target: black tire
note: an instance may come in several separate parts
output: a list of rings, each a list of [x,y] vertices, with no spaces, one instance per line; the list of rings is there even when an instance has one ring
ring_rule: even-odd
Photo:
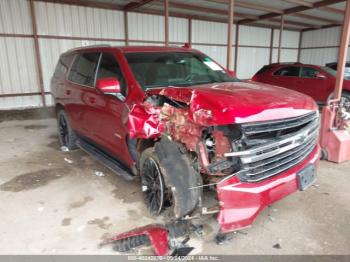
[[[320,160],[328,160],[328,151],[327,153],[326,149],[321,149]]]
[[[70,125],[69,120],[64,110],[62,109],[57,112],[57,118],[58,134],[60,145],[66,147],[70,150],[78,149],[77,148],[76,143],[77,137]]]
[[[142,153],[140,161],[140,174],[141,180],[142,190],[144,197],[145,204],[152,215],[159,215],[163,211],[167,201],[167,191],[161,169],[160,163],[158,158],[154,152],[154,147],[145,149]]]
[[[346,91],[343,91],[341,95],[341,102],[346,102],[344,103],[350,104],[350,96],[350,92]],[[328,97],[327,102],[327,104],[329,100],[334,99],[334,93],[333,93]],[[345,106],[346,108],[346,112],[350,113],[350,105],[349,106]]]
[[[345,103],[346,112],[350,113],[350,93],[345,91],[343,91],[341,97],[341,102]]]

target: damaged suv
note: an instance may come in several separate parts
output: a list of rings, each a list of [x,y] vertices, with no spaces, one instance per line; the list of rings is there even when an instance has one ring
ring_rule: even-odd
[[[318,163],[320,149],[318,143],[319,114],[315,102],[308,96],[286,89],[265,84],[240,81],[209,57],[194,49],[175,47],[127,47],[93,46],[71,50],[61,55],[51,82],[57,117],[61,145],[71,149],[78,147],[86,151],[118,174],[129,180],[140,177],[145,202],[151,213],[157,215],[167,208],[176,219],[196,217],[200,214],[217,213],[221,234],[250,226],[261,210],[272,203],[298,190],[305,190],[315,179],[315,168]],[[206,206],[201,196],[210,191],[215,193],[213,206]]]

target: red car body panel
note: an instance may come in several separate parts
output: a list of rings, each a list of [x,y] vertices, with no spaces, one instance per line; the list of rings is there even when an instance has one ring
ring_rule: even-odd
[[[147,226],[136,228],[132,230],[118,235],[114,237],[108,239],[101,244],[103,245],[108,243],[112,243],[121,240],[136,236],[144,235],[148,236],[148,237],[156,255],[159,256],[164,256],[168,254],[168,240],[169,242],[168,236],[168,232],[167,228],[161,225],[147,225]]]
[[[252,77],[252,80],[255,81],[288,88],[310,96],[316,101],[324,104],[334,91],[335,83],[335,77],[321,67],[316,65],[305,64],[297,63],[292,64],[286,63],[282,63],[280,64],[273,64],[269,65],[269,69],[260,74],[259,72]],[[274,75],[275,72],[284,67],[290,67],[306,67],[315,69],[325,76],[325,79],[314,78],[310,78],[297,76],[288,76]],[[350,91],[350,80],[343,80],[343,90]]]
[[[260,121],[270,121],[280,119],[282,113],[285,118],[295,117],[302,115],[311,111],[316,110],[315,103],[310,99],[304,95],[279,87],[263,84],[258,85],[250,82],[229,82],[231,83],[210,84],[190,87],[188,88],[177,87],[162,89],[154,89],[150,90],[149,94],[155,94],[159,93],[186,103],[190,104],[190,112],[189,119],[195,121],[197,111],[203,109],[210,110],[213,117],[208,120],[204,125],[222,125],[236,123],[244,123]]]
[[[213,84],[194,86],[190,88],[175,87],[169,88],[154,88],[147,92],[150,94],[161,94],[179,101],[189,104],[190,108],[187,120],[204,126],[234,124],[232,123],[246,123],[260,121],[270,121],[280,119],[282,113],[285,118],[295,117],[309,113],[317,109],[315,103],[309,98],[304,95],[283,88],[267,85],[258,85],[246,82],[239,82],[235,83]],[[153,107],[149,104],[145,103],[142,105],[134,105],[129,114],[128,127],[130,133],[130,137],[151,138],[159,137],[165,129],[166,122],[158,120],[161,113],[160,108]],[[210,111],[210,116],[203,118],[203,110]],[[254,103],[254,107],[250,106]]]
[[[131,168],[135,162],[131,156],[126,141],[127,137],[140,139],[159,138],[166,131],[175,139],[186,145],[188,150],[194,151],[198,148],[201,131],[200,127],[268,121],[301,116],[317,110],[317,104],[309,97],[291,90],[270,85],[250,82],[235,82],[185,87],[154,88],[144,91],[136,80],[123,53],[138,52],[200,52],[187,48],[165,47],[97,47],[88,49],[89,52],[110,52],[116,56],[128,87],[128,92],[124,101],[120,101],[113,96],[106,95],[94,88],[78,85],[71,82],[66,78],[59,81],[52,79],[52,94],[55,99],[55,104],[64,106],[70,119],[73,129],[94,141],[114,155],[124,164]],[[221,208],[218,218],[222,232],[232,231],[250,225],[258,214],[263,208],[297,190],[296,177],[295,173],[310,163],[317,164],[319,153],[318,146],[303,162],[283,173],[257,183],[247,183],[239,182],[235,176],[220,183],[217,188]],[[158,94],[166,96],[188,105],[188,109],[176,109],[169,106],[157,107],[145,102],[145,98],[153,94]],[[142,233],[150,235],[150,239],[163,239],[156,248],[159,255],[168,252],[164,245],[166,239],[165,232],[147,228],[129,233],[129,235]],[[218,143],[218,150],[222,156],[228,150],[224,143]],[[215,134],[217,140],[227,142],[219,134]],[[69,52],[75,54],[82,51],[78,50]],[[202,163],[205,168],[205,159],[201,158]],[[154,234],[161,236],[155,238]],[[266,80],[256,79],[263,82]]]

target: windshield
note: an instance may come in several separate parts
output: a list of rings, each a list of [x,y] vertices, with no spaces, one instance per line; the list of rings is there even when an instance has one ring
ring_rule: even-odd
[[[126,54],[126,58],[133,73],[136,79],[142,87],[144,89],[157,87],[180,86],[190,86],[210,83],[225,82],[235,82],[240,80],[230,77],[223,68],[206,56],[197,53],[183,52],[163,52],[161,53],[151,52],[145,53],[130,53]]]
[[[336,77],[336,70],[333,69],[328,67],[322,67],[325,71],[335,77]],[[350,69],[349,67],[345,67],[344,72],[344,79],[349,80],[350,80]]]
[[[321,68],[329,74],[335,77],[336,75],[336,71],[334,69],[327,67],[323,67]]]

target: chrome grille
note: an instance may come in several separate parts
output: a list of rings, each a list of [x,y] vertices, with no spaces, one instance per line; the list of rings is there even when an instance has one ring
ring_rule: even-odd
[[[246,142],[246,149],[239,151],[227,153],[224,155],[229,158],[239,158],[240,162],[240,170],[237,174],[241,181],[256,182],[278,174],[297,165],[301,162],[312,152],[316,145],[317,141],[319,126],[319,115],[317,111],[312,113],[299,117],[275,121],[242,125],[243,140]]]

